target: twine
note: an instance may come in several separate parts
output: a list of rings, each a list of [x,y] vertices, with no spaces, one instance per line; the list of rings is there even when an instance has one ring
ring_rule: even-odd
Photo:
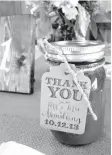
[[[57,53],[58,54],[62,57],[63,60],[66,65],[66,67],[67,67],[69,72],[72,76],[78,88],[83,95],[83,96],[87,102],[89,110],[92,116],[95,121],[98,119],[92,108],[90,101],[89,101],[87,96],[78,82],[77,75],[77,73],[90,70],[91,69],[84,69],[77,72],[74,72],[70,65],[69,64],[65,55],[62,49],[61,50],[57,49],[49,43],[48,42],[47,40],[43,40],[43,44],[47,45],[50,49],[55,50]],[[97,68],[99,67],[95,67],[94,70]],[[75,64],[74,67],[75,68],[76,68]],[[100,67],[103,65],[98,66]],[[60,52],[61,51],[63,52]]]

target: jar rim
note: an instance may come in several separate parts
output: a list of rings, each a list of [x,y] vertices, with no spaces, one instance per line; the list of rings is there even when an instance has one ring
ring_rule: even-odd
[[[103,58],[104,58],[104,51],[103,49],[105,48],[105,44],[99,41],[89,41],[85,40],[87,41],[64,41],[52,42],[51,44],[56,48],[59,50],[62,50],[64,55],[65,55],[68,61],[73,62],[79,62],[84,61],[82,62],[86,61],[90,62],[99,60]],[[57,54],[54,50],[49,50],[48,58],[55,61],[62,61],[62,60],[61,56]]]

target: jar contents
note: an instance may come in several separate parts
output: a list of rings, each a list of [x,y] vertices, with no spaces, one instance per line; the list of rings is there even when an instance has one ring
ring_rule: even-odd
[[[104,52],[103,50],[105,46],[104,44],[97,42],[87,41],[83,42],[79,41],[72,41],[66,42],[67,41],[62,41],[60,42],[56,42],[51,44],[55,47],[53,49],[52,46],[49,46],[49,42],[46,47],[48,48],[47,53],[47,62],[49,63],[50,67],[50,72],[54,66],[60,66],[60,64],[65,63],[67,68],[68,65],[68,74],[72,74],[71,75],[78,89],[82,95],[89,103],[86,111],[87,113],[86,118],[83,112],[85,109],[82,110],[80,114],[79,113],[75,111],[75,113],[71,112],[69,114],[70,116],[74,115],[79,118],[82,117],[80,120],[83,121],[79,124],[84,123],[84,122],[82,118],[85,117],[86,119],[85,124],[85,128],[84,132],[80,132],[80,133],[75,131],[76,129],[72,132],[63,129],[59,130],[55,128],[49,128],[56,139],[60,142],[67,145],[83,145],[91,143],[98,139],[103,133],[104,124],[105,108],[105,97],[104,88],[106,75],[105,74],[105,70],[103,66],[105,61],[104,56]],[[90,90],[88,95],[84,90],[80,91],[82,86],[77,86],[80,85],[80,80],[76,79],[73,75],[75,73],[71,72],[74,71],[74,72],[81,71],[86,78],[89,79],[90,83]],[[74,100],[70,100],[69,104],[73,103],[73,105],[78,103]],[[81,106],[85,108],[85,99],[81,102]],[[74,66],[75,70],[70,67],[71,65]],[[55,72],[55,76],[57,76],[58,72],[57,71],[57,75]],[[66,78],[62,76],[62,79]],[[98,117],[96,118],[96,120],[94,116]],[[70,68],[72,69],[70,72]]]
[[[88,109],[88,111],[86,121],[86,125],[84,134],[81,135],[68,133],[52,130],[52,134],[54,135],[57,140],[64,144],[73,145],[82,145],[90,143],[96,140],[101,136],[103,132],[105,109],[105,104],[103,99],[104,97],[104,83],[106,75],[105,76],[105,71],[103,67],[99,67],[101,68],[96,69],[93,71],[88,71],[83,74],[87,76],[88,76],[91,81],[92,87],[90,93],[89,100],[94,111],[98,118],[98,119],[96,122],[93,118],[89,111]],[[92,63],[83,62],[82,64],[80,63],[75,63],[76,67],[81,69],[82,68],[95,67],[102,64],[104,62],[104,58],[103,60],[99,61],[96,63]],[[48,62],[52,65],[58,65],[61,63],[55,63],[50,61]]]

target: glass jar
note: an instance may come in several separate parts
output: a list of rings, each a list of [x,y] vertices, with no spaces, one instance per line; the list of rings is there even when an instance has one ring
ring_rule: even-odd
[[[70,65],[71,64],[75,64],[76,67],[82,69],[88,69],[88,70],[84,72],[84,75],[89,77],[91,81],[91,89],[89,99],[90,102],[93,110],[97,116],[98,120],[96,122],[93,118],[89,111],[87,112],[86,125],[84,134],[80,135],[63,132],[52,130],[52,133],[58,141],[64,144],[71,145],[83,145],[88,144],[96,140],[102,135],[104,126],[104,115],[105,111],[104,94],[104,85],[106,74],[105,76],[105,71],[103,65],[105,60],[104,57],[104,52],[103,50],[105,46],[104,44],[97,42],[92,42],[88,41],[84,42],[73,41],[67,42],[69,41],[63,41],[59,42],[56,42],[51,44],[57,48],[61,47]],[[53,51],[48,51],[49,53],[47,59],[48,63],[49,62],[50,67],[60,65],[60,63],[63,63],[63,61],[59,55],[58,55]],[[90,69],[94,68],[93,69],[93,70]]]

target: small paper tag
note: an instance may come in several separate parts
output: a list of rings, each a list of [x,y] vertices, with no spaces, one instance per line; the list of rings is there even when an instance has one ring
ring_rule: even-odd
[[[46,128],[59,131],[77,134],[82,134],[85,132],[85,128],[88,105],[87,102],[76,85],[76,84],[73,79],[71,74],[66,74],[67,69],[66,68],[65,64],[64,63],[59,66],[53,67],[50,71],[45,73],[42,78],[41,89],[41,110],[40,125]],[[77,77],[79,83],[82,88],[86,94],[89,99],[89,97],[91,86],[91,82],[89,78],[82,73],[80,73]]]

